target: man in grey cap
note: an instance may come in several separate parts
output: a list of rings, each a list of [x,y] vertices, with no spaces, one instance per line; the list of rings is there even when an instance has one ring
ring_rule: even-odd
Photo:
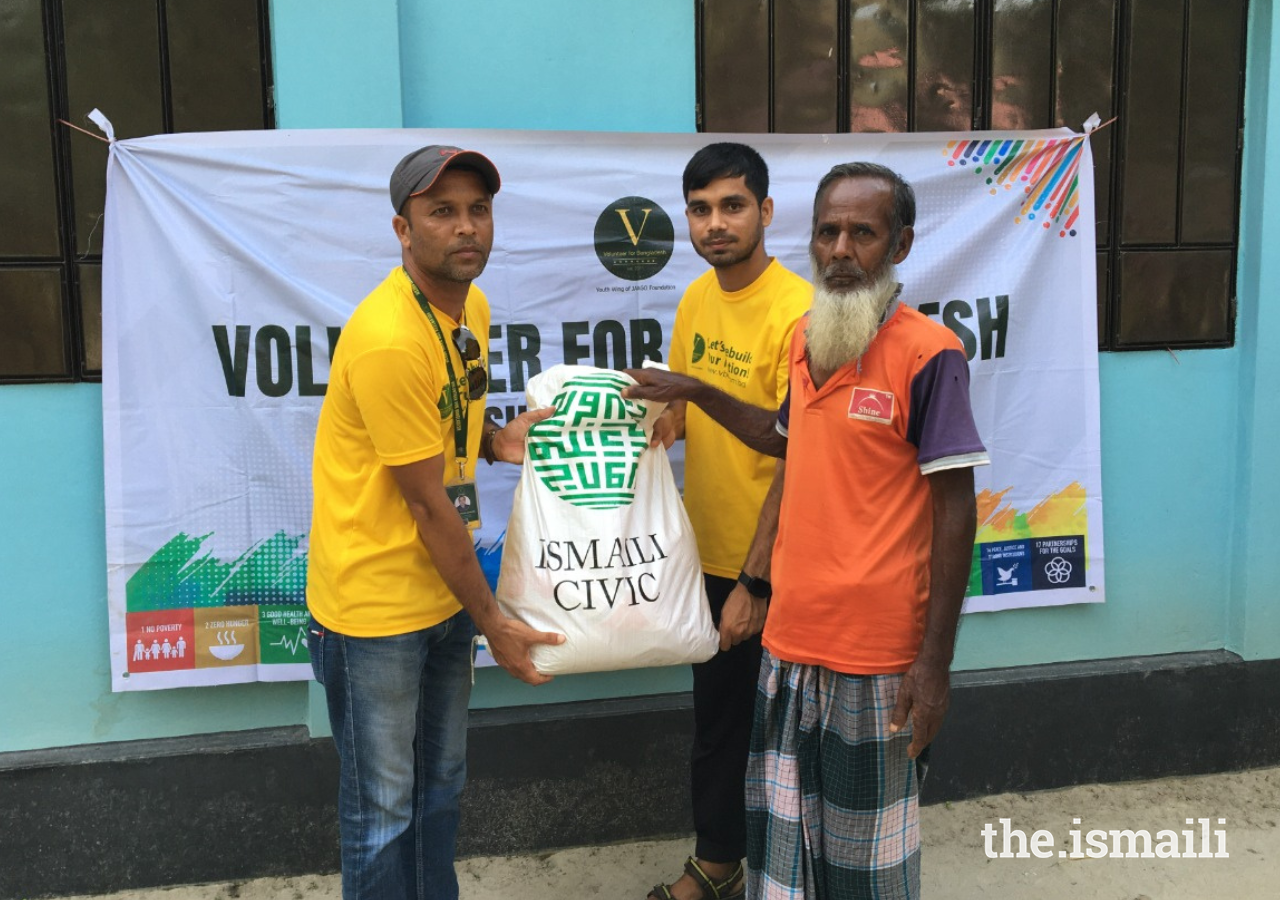
[[[340,764],[339,809],[343,900],[457,900],[458,889],[453,860],[465,766],[466,732],[474,634],[482,631],[498,664],[531,685],[550,680],[533,669],[528,650],[536,643],[563,643],[563,635],[535,631],[500,612],[479,564],[470,531],[481,521],[474,479],[477,459],[522,463],[527,430],[555,410],[529,411],[501,427],[485,419],[489,306],[472,282],[484,270],[493,242],[492,200],[501,185],[496,167],[480,153],[432,144],[404,157],[391,175],[392,224],[402,249],[402,263],[360,303],[342,331],[318,423],[313,464],[314,503],[308,565],[309,648],[314,675],[324,687]]]

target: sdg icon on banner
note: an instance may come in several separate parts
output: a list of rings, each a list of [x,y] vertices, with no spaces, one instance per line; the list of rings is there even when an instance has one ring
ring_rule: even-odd
[[[1086,586],[1085,569],[1084,537],[1078,535],[1048,538],[1032,539],[1032,567],[1033,585],[1036,590],[1043,590],[1082,587]]]

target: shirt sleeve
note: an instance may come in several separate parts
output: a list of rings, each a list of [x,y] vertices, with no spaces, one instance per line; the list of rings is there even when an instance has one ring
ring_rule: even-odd
[[[790,366],[790,359],[795,330],[800,320],[798,319],[791,322],[785,331],[784,338],[780,345],[777,363],[776,402],[781,404],[785,398],[789,396]]]
[[[807,312],[796,321],[791,329],[789,339],[785,346],[787,356],[784,364],[788,377],[785,393],[779,407],[777,421],[774,428],[784,437],[788,437],[792,374],[795,358],[800,349],[797,345],[797,341],[802,341],[805,337],[802,329],[798,338],[796,332],[797,327],[807,327],[807,323],[808,315]]]
[[[349,381],[354,399],[379,459],[386,465],[405,465],[438,455],[444,451],[444,430],[438,401],[444,384],[425,358],[402,348],[381,348],[363,353],[349,363]]]
[[[969,396],[969,368],[963,353],[957,349],[944,349],[931,358],[912,379],[907,439],[917,447],[917,457],[921,472],[926,475],[945,469],[985,465],[990,462],[974,423]]]
[[[673,327],[671,341],[668,352],[667,364],[671,371],[684,374],[688,373],[688,347],[687,338],[688,324],[687,319],[688,301],[686,296],[678,306]]]

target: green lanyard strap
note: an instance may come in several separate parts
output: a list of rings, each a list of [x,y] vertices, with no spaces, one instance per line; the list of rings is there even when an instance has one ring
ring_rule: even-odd
[[[448,392],[451,400],[455,442],[455,455],[461,477],[465,476],[465,467],[467,460],[467,449],[466,444],[469,413],[469,402],[465,406],[458,388],[458,382],[452,362],[452,356],[448,342],[445,337],[430,304],[406,270],[405,273],[410,283],[414,297],[432,325],[444,352],[449,380]]]

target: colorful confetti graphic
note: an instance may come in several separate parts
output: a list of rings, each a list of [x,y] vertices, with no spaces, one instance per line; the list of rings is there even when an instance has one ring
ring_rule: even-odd
[[[1046,229],[1057,229],[1058,237],[1076,237],[1075,227],[1079,214],[1079,165],[1086,136],[1040,140],[965,140],[948,142],[943,152],[949,166],[971,167],[974,174],[984,176],[991,195],[1020,188],[1025,198],[1015,219],[1017,223],[1037,223]]]

